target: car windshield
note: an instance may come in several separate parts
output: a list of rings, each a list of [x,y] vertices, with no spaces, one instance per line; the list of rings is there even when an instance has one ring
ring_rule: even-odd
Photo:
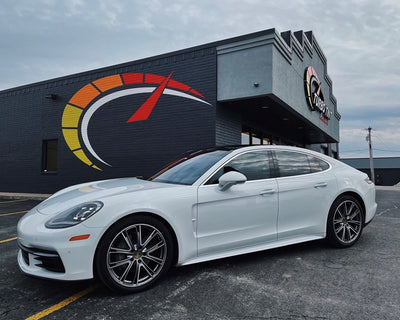
[[[149,179],[156,182],[160,182],[177,184],[190,185],[200,178],[205,172],[217,162],[230,152],[230,150],[216,150],[214,151],[200,154],[186,160],[178,160],[172,163],[179,163],[163,170]]]

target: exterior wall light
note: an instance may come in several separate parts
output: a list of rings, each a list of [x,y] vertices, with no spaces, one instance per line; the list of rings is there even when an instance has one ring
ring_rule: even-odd
[[[44,97],[47,99],[56,100],[57,99],[57,95],[55,94],[48,94]]]
[[[254,87],[258,88],[256,87],[259,87],[259,83],[258,82],[254,82],[253,86],[254,84]]]

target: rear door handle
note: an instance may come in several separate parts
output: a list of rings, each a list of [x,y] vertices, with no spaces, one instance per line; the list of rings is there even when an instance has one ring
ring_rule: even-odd
[[[260,193],[260,195],[269,195],[275,193],[275,189],[265,189],[267,190],[262,190]]]
[[[328,184],[325,182],[320,182],[322,183],[318,183],[313,187],[316,188],[320,188],[327,187]]]

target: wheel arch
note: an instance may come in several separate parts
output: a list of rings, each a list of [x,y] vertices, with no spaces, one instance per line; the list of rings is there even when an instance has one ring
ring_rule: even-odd
[[[357,242],[361,235],[362,231],[365,226],[365,221],[366,209],[364,201],[362,197],[356,192],[350,190],[340,193],[335,199],[330,207],[326,225],[326,239],[329,244],[335,247],[340,248],[344,248],[352,246],[353,244]],[[357,202],[359,204],[356,206],[360,207],[359,214],[361,222],[357,228],[357,224],[354,228],[348,225],[347,219],[339,212],[343,220],[336,223],[341,223],[341,227],[335,229],[335,216],[337,208],[350,199]],[[338,233],[342,231],[342,235],[339,239]],[[354,233],[351,235],[350,227]],[[347,231],[347,237],[346,239],[346,229]],[[354,220],[353,223],[356,223]],[[347,213],[347,207],[346,210]]]
[[[104,237],[110,229],[111,228],[116,224],[123,220],[128,218],[134,215],[149,216],[156,219],[167,227],[172,237],[174,248],[173,252],[172,265],[176,265],[179,255],[179,247],[177,237],[175,232],[173,228],[169,222],[167,220],[160,216],[154,213],[144,211],[142,212],[136,212],[126,215],[115,221],[105,230],[97,243],[94,257],[92,266],[93,274],[95,277],[96,275],[96,270],[95,265],[96,257],[98,253],[98,249],[100,244]]]
[[[348,195],[353,197],[360,203],[362,211],[363,219],[364,220],[363,223],[365,226],[365,219],[366,207],[363,199],[357,192],[351,191],[345,191],[337,196],[333,201],[331,205],[332,208],[332,206],[338,198]]]

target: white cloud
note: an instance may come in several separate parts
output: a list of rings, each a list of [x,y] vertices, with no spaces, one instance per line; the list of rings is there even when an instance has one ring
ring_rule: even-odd
[[[328,60],[328,72],[333,81],[333,90],[338,102],[338,110],[342,115],[341,128],[342,150],[351,149],[354,137],[363,138],[361,133],[357,136],[356,131],[371,125],[377,127],[377,133],[382,132],[381,139],[388,142],[393,150],[400,149],[400,142],[393,141],[398,135],[397,126],[390,124],[393,118],[400,118],[394,112],[400,105],[400,63],[400,0],[353,0],[341,1],[319,0],[287,0],[283,2],[259,0],[204,0],[200,1],[180,0],[171,1],[151,0],[47,0],[25,1],[3,0],[0,9],[0,36],[2,43],[0,50],[0,90],[7,88],[146,57],[264,29],[276,28],[280,31],[293,30],[313,31]],[[373,112],[375,107],[383,117]],[[392,115],[384,117],[385,113]]]

